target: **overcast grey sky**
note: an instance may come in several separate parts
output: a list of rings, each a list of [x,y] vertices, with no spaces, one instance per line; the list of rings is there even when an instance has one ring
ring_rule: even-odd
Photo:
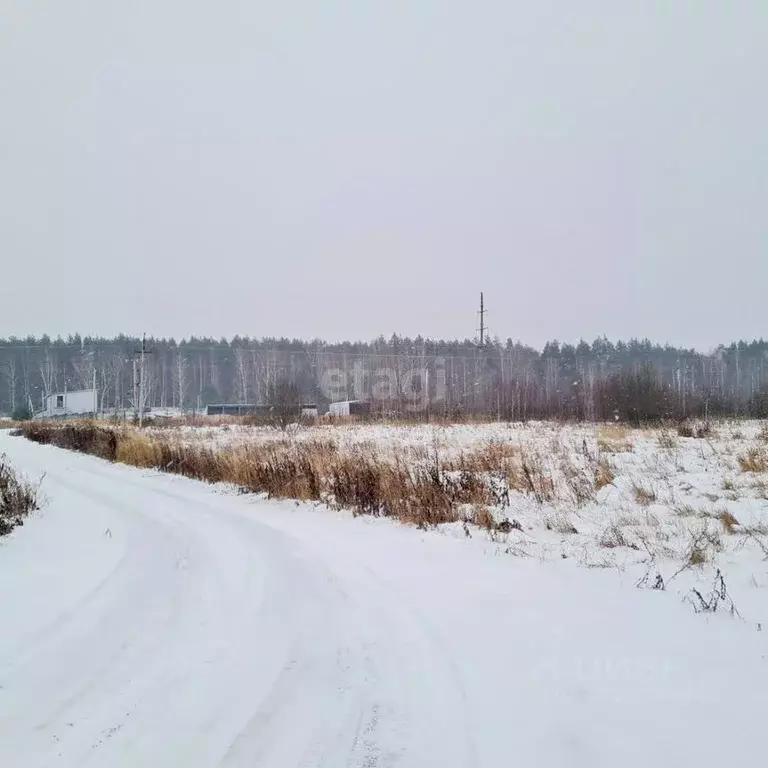
[[[473,335],[478,291],[485,290],[491,332],[539,345],[548,339],[644,336],[705,349],[737,337],[766,336],[768,273],[768,3],[763,0],[282,0],[268,3],[255,0],[2,0],[0,20],[0,336],[50,333],[286,336],[366,339],[393,332],[444,337]]]

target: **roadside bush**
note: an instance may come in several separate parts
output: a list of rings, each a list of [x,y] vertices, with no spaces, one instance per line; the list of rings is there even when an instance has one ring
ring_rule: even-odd
[[[0,458],[0,535],[4,535],[10,532],[16,525],[22,525],[25,517],[32,511],[38,508],[37,489],[20,477],[10,465],[4,453]]]
[[[152,435],[136,430],[99,426],[91,423],[57,424],[30,422],[20,428],[19,433],[32,441],[69,449],[140,467],[157,469],[212,483],[230,483],[247,492],[264,493],[270,497],[316,501],[323,500],[359,514],[393,517],[422,527],[458,521],[465,505],[491,505],[494,501],[485,473],[477,471],[478,456],[472,456],[465,467],[450,468],[438,462],[427,468],[412,468],[400,459],[393,464],[379,459],[374,452],[361,451],[341,456],[333,442],[315,441],[298,444],[285,440],[262,446],[245,445],[217,450],[185,444],[163,436]],[[529,469],[529,481],[538,492],[552,482]],[[502,450],[498,456],[509,459]]]
[[[26,422],[20,429],[20,434],[34,442],[51,445],[97,456],[113,462],[116,458],[117,448],[117,432],[111,428],[97,426],[90,423],[54,425],[38,422]]]

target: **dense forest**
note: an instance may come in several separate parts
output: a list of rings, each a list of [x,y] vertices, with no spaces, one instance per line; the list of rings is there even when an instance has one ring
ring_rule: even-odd
[[[369,342],[338,343],[277,339],[148,339],[143,387],[135,386],[141,339],[122,336],[110,339],[73,336],[65,338],[0,339],[0,412],[10,413],[23,406],[39,410],[47,394],[91,388],[95,380],[102,411],[131,411],[142,397],[146,408],[199,409],[210,403],[269,403],[284,383],[304,402],[317,403],[321,408],[332,400],[368,399],[386,414],[429,413],[460,414],[481,413],[512,419],[552,417],[581,419],[682,417],[715,414],[768,416],[768,341],[738,342],[706,354],[640,340],[613,343],[605,338],[574,344],[547,343],[541,351],[509,340],[505,343],[497,339],[448,341],[393,336]]]

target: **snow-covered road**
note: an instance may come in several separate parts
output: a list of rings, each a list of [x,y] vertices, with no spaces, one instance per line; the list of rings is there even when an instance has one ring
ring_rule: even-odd
[[[0,450],[32,480],[43,474],[47,502],[41,513],[0,543],[0,766],[205,766],[461,768],[536,766],[754,765],[762,751],[768,685],[765,634],[727,615],[698,616],[671,594],[635,589],[615,572],[487,554],[482,544],[388,523],[230,494],[181,478],[141,471],[30,443],[0,432]]]

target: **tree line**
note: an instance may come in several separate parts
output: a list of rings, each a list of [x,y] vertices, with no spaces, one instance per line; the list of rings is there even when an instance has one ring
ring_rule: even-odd
[[[367,342],[329,343],[317,340],[236,337],[229,339],[192,338],[183,340],[149,338],[142,388],[135,387],[134,365],[142,340],[132,337],[99,338],[74,336],[65,338],[35,337],[0,339],[0,412],[10,413],[30,404],[38,410],[48,395],[91,387],[95,379],[102,411],[131,411],[143,396],[145,408],[199,409],[210,403],[267,403],[290,392],[296,399],[322,407],[334,399],[369,399],[378,411],[401,416],[483,414],[509,419],[555,418],[594,420],[611,419],[640,420],[733,415],[768,416],[768,341],[735,342],[707,353],[639,340],[612,342],[604,337],[574,345],[551,341],[539,350],[512,340],[488,339],[441,340],[394,336]]]

